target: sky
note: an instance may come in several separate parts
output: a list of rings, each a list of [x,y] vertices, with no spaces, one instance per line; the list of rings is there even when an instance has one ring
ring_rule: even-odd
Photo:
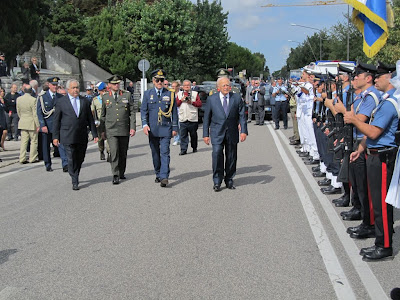
[[[307,35],[311,36],[318,31],[310,29],[289,25],[292,23],[322,29],[328,29],[339,21],[346,22],[344,15],[347,13],[347,5],[320,6],[306,7],[280,7],[264,8],[260,6],[271,3],[276,4],[282,4],[307,3],[311,0],[221,0],[222,6],[225,12],[229,12],[227,29],[230,37],[230,41],[247,48],[252,52],[258,52],[263,53],[267,61],[266,63],[271,72],[281,69],[285,63],[291,48],[295,48],[297,44],[287,40],[292,40],[302,42],[306,39]],[[317,57],[319,57],[319,47],[315,47],[314,51]]]

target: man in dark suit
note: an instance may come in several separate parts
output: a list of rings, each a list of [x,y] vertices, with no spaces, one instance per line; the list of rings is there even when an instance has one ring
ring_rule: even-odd
[[[239,129],[240,131],[240,141],[245,142],[247,135],[247,124],[245,114],[245,105],[238,93],[232,93],[229,78],[219,78],[217,82],[218,92],[208,97],[203,122],[203,140],[209,146],[211,136],[211,141],[213,149],[212,158],[213,178],[214,184],[213,189],[217,192],[221,190],[221,185],[223,178],[228,189],[235,189],[233,181],[236,172],[237,152],[237,145],[239,141]],[[226,161],[224,170],[224,147],[225,149],[225,157]]]
[[[53,143],[56,147],[61,142],[64,146],[68,159],[68,171],[72,179],[73,190],[79,190],[79,174],[85,155],[88,141],[87,126],[91,127],[90,128],[96,144],[98,140],[96,128],[92,114],[89,101],[84,97],[79,96],[79,83],[75,80],[69,80],[66,85],[68,92],[68,94],[59,99],[56,104],[55,111],[53,129],[54,138]]]

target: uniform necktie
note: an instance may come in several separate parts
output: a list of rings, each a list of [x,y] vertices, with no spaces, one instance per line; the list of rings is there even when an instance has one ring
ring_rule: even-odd
[[[55,98],[55,94],[52,95],[52,100],[56,99]]]
[[[115,98],[114,96],[115,100],[116,101],[117,101],[118,95],[118,93],[115,93]]]
[[[226,117],[228,113],[228,108],[227,97],[226,94],[223,98],[223,108],[225,112]]]
[[[77,117],[78,117],[78,112],[77,99],[75,98],[73,98],[73,108]]]
[[[157,94],[158,98],[162,97],[161,96],[161,91],[158,91]]]

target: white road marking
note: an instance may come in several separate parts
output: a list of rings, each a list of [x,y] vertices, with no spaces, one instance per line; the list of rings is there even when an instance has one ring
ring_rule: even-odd
[[[371,299],[389,299],[376,277],[370,268],[367,262],[363,261],[361,256],[359,254],[359,249],[355,243],[346,232],[346,228],[329,200],[321,191],[315,180],[308,169],[296,154],[295,149],[289,146],[289,152],[291,153],[300,169],[307,180],[325,212],[345,250],[362,282]],[[284,141],[288,138],[280,131],[278,130],[280,137]],[[272,127],[268,125],[270,132]]]
[[[20,290],[19,288],[13,287],[9,287],[9,286],[0,291],[0,300],[6,300],[10,298],[11,296],[15,296]]]
[[[346,276],[324,228],[310,199],[309,195],[302,182],[296,170],[286,154],[280,140],[269,122],[268,126],[267,126],[275,142],[275,144],[282,159],[295,187],[313,234],[321,256],[324,262],[328,274],[338,299],[357,299],[350,284]]]

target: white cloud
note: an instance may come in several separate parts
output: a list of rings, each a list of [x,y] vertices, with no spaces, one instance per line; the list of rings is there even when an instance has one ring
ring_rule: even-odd
[[[251,10],[258,11],[265,1],[263,0],[222,0],[221,3],[225,11],[229,11],[231,13],[247,11]]]
[[[246,15],[239,18],[233,18],[233,28],[236,30],[242,30],[257,29],[263,22],[262,18],[260,16],[254,15]]]

